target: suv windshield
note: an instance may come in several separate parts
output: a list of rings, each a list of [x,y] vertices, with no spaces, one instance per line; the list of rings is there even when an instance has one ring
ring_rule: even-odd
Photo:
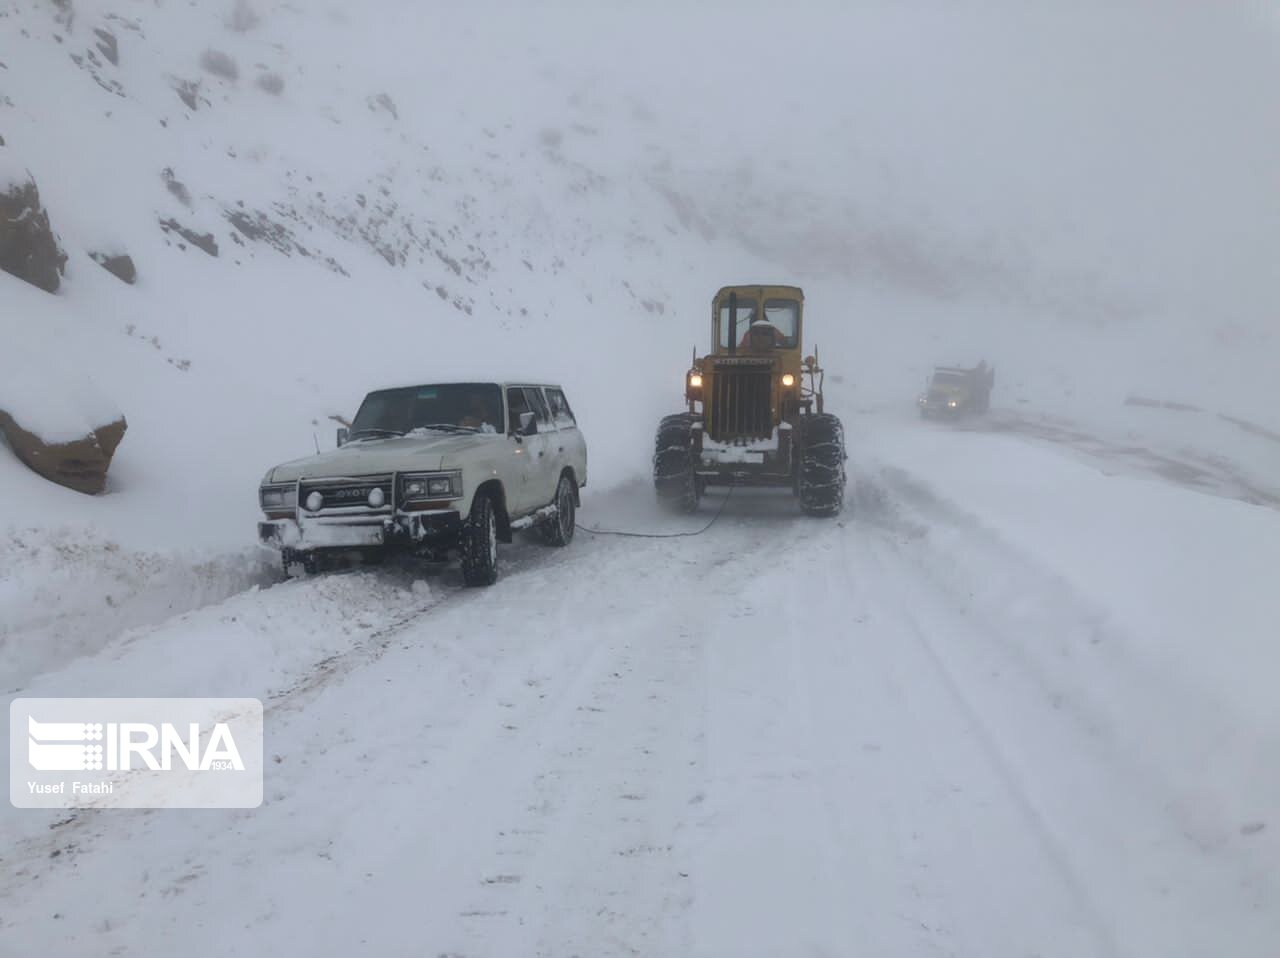
[[[472,431],[489,433],[502,432],[502,390],[494,383],[460,383],[415,386],[376,391],[366,396],[352,424],[350,436],[352,440],[404,435],[416,429],[434,429],[444,431]]]

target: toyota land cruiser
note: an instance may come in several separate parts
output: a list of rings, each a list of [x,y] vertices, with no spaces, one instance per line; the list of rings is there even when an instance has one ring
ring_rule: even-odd
[[[338,429],[338,449],[275,466],[266,473],[258,494],[265,519],[259,523],[259,540],[281,551],[287,573],[296,564],[308,572],[320,571],[338,556],[353,553],[370,559],[395,548],[440,561],[459,555],[464,582],[469,586],[491,585],[497,578],[497,542],[511,542],[514,531],[532,527],[551,545],[566,546],[573,538],[580,488],[587,483],[586,443],[562,389],[557,385],[467,382],[430,384],[382,389],[367,394],[349,428]]]

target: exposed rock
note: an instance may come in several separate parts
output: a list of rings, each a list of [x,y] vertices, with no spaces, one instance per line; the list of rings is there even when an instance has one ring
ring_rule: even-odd
[[[266,72],[259,75],[255,82],[257,87],[267,93],[278,96],[283,92],[285,84],[283,79],[278,73],[270,72]]]
[[[199,248],[211,256],[217,257],[219,253],[216,241],[211,233],[200,234],[183,226],[171,218],[159,221],[163,231],[167,233],[171,231],[176,233],[189,243]]]
[[[264,242],[286,255],[290,255],[295,251],[309,257],[309,251],[297,242],[291,231],[285,226],[259,211],[242,210],[228,210],[224,213],[232,226],[247,238],[255,241]]]
[[[80,68],[86,71],[101,88],[115,95],[123,98],[125,94],[124,89],[118,81],[112,78],[103,76],[101,62],[93,50],[87,50],[87,57],[76,54],[70,54],[70,59]]]
[[[55,18],[55,22],[65,26],[69,33],[73,27],[75,16],[75,11],[72,0],[52,0],[56,9]]]
[[[185,206],[190,207],[192,203],[190,192],[184,183],[177,179],[172,168],[165,168],[162,172],[162,177],[169,192]]]
[[[398,120],[398,111],[393,99],[386,93],[384,92],[368,98],[367,103],[370,110],[376,112],[381,109],[389,113],[393,118]]]
[[[68,258],[58,245],[57,239],[51,227],[47,211],[42,208],[37,187],[31,180],[23,184],[12,186],[7,193],[0,193],[0,268],[50,293],[57,291]]]
[[[292,230],[283,223],[261,211],[241,209],[225,209],[224,214],[229,222],[241,235],[250,240],[267,244],[287,256],[297,253],[305,257],[319,256],[300,243]],[[327,268],[341,275],[348,275],[344,268],[331,257],[323,257],[322,261]],[[300,222],[300,218],[295,210],[276,204],[277,215]],[[232,233],[232,240],[244,246],[238,234]]]
[[[248,2],[248,0],[236,0],[233,10],[228,21],[228,28],[235,32],[241,33],[248,32],[258,25],[260,18]]]
[[[127,284],[134,285],[137,279],[137,273],[135,265],[131,257],[126,254],[112,255],[96,252],[90,253],[92,259],[105,269]]]
[[[562,131],[552,128],[544,128],[539,132],[538,137],[539,141],[544,148],[549,151],[557,151],[562,146],[564,137]]]
[[[104,58],[114,66],[118,66],[119,60],[118,44],[115,35],[108,30],[101,28],[95,28],[94,33],[98,39],[97,48]]]
[[[195,112],[199,108],[201,85],[199,81],[194,81],[172,76],[170,80],[173,89],[188,108]]]
[[[0,430],[19,459],[30,468],[45,478],[74,490],[88,494],[98,494],[104,490],[107,472],[114,454],[128,426],[123,416],[111,423],[94,429],[84,437],[70,442],[49,443],[25,429],[4,410],[0,410]]]
[[[214,75],[233,82],[237,80],[239,75],[238,66],[232,57],[220,51],[212,49],[207,49],[200,58],[200,64],[203,69]]]

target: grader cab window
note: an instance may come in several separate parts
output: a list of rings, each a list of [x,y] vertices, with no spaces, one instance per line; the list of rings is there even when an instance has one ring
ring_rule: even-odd
[[[799,304],[792,300],[769,300],[765,302],[764,321],[777,331],[777,348],[794,348],[798,341],[799,315]]]
[[[759,320],[759,304],[752,300],[739,298],[737,302],[736,315],[736,329],[739,340],[743,337],[751,324]],[[730,328],[732,324],[730,320],[730,311],[728,301],[723,301],[719,310],[719,331],[718,335],[720,348],[727,350],[729,346]]]
[[[799,322],[799,304],[791,300],[767,300],[761,313],[758,302],[751,300],[738,300],[736,321],[737,349],[758,352],[780,349],[794,348],[798,342]],[[720,306],[718,339],[721,350],[729,349],[730,326],[729,308],[727,303]]]

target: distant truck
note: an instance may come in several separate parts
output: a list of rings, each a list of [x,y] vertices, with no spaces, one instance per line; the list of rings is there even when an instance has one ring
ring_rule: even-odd
[[[953,417],[968,413],[984,413],[989,409],[991,392],[994,384],[994,369],[983,361],[973,368],[966,368],[939,366],[935,368],[924,393],[917,398],[921,416],[925,418],[944,417]]]

